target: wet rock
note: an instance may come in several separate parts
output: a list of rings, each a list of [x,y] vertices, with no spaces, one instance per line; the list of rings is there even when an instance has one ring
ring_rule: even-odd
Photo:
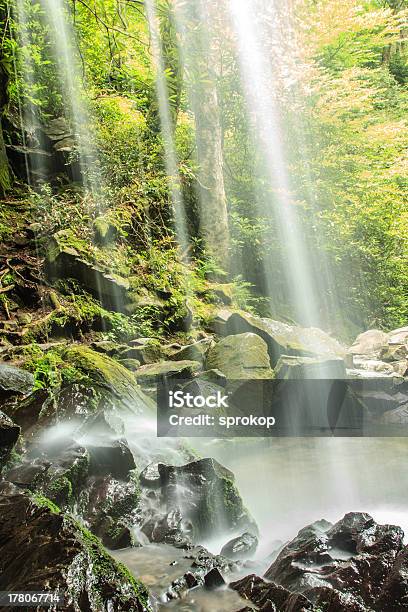
[[[153,384],[167,377],[182,379],[188,379],[192,377],[194,373],[200,369],[201,364],[195,361],[180,361],[176,362],[170,361],[165,361],[160,363],[141,366],[135,373],[136,380],[142,384]]]
[[[382,349],[387,348],[388,344],[388,335],[383,331],[373,329],[375,330],[369,330],[360,334],[356,339],[348,351],[351,355],[363,355],[375,357],[379,355]]]
[[[273,372],[270,367],[268,352],[266,343],[258,336],[252,333],[246,333],[225,337],[209,350],[206,361],[206,369],[219,369],[229,380],[246,379],[270,379],[274,377]]]
[[[32,491],[39,491],[59,505],[64,506],[72,505],[78,497],[88,475],[89,457],[87,450],[80,446],[66,443],[66,447],[50,449],[48,453],[42,452],[38,447],[32,447],[24,458],[23,462],[9,470],[6,475],[7,479],[14,484]]]
[[[262,318],[243,312],[223,311],[217,314],[224,322],[224,326],[218,331],[225,335],[249,332],[256,334],[262,338],[267,344],[272,367],[275,366],[280,356],[285,355],[299,355],[316,357],[345,357],[346,349],[336,340],[323,331],[317,328],[304,328],[287,324],[267,318]]]
[[[11,451],[17,442],[20,432],[20,427],[15,424],[10,418],[1,411],[0,412],[0,473],[3,464],[6,462],[9,457]]]
[[[218,568],[213,568],[205,575],[204,579],[204,583],[207,589],[215,589],[220,587],[224,585],[225,581],[221,573]]]
[[[7,396],[16,394],[26,396],[32,392],[34,387],[34,378],[32,374],[23,369],[1,363],[0,364],[0,396]]]
[[[17,425],[19,425],[26,441],[30,440],[31,436],[34,434],[40,414],[46,404],[47,401],[50,401],[50,395],[48,391],[40,389],[36,391],[27,397],[15,402],[7,408],[7,412]]]
[[[199,581],[197,577],[191,572],[187,572],[184,574],[184,578],[188,589],[194,588],[194,587],[199,585]]]
[[[276,378],[283,379],[346,379],[346,370],[344,360],[340,358],[322,359],[318,359],[309,357],[291,356],[281,356],[275,368],[275,372]]]
[[[213,459],[201,459],[182,466],[173,466],[160,463],[149,468],[142,473],[141,482],[144,486],[156,491],[157,497],[157,507],[162,508],[167,521],[168,514],[175,510],[179,512],[180,521],[176,529],[180,529],[195,541],[200,538],[238,530],[245,529],[256,532],[256,526],[245,508],[235,485],[233,474]],[[157,472],[161,478],[158,484]]]
[[[89,470],[91,474],[110,474],[116,478],[127,480],[129,476],[129,472],[136,468],[134,458],[125,441],[121,440],[113,440],[112,442],[106,441],[102,444],[97,446],[87,444],[87,450],[90,456],[90,463]]]
[[[246,532],[240,536],[233,539],[223,546],[221,550],[221,555],[231,559],[247,559],[252,556],[255,552],[258,545],[258,538],[250,533]]]
[[[43,498],[31,499],[26,495],[13,493],[4,486],[0,492],[0,589],[11,591],[63,591],[68,599],[67,612],[76,610],[124,612],[141,612],[148,608],[148,595],[144,586],[133,578],[123,566],[113,560],[103,548],[98,539],[82,528],[71,518],[59,512],[58,508]]]
[[[183,597],[186,591],[197,586],[204,586],[206,578],[209,585],[214,584],[214,588],[225,584],[223,576],[226,576],[233,571],[237,569],[237,564],[227,560],[219,555],[213,555],[202,546],[198,546],[185,553],[183,558],[190,562],[190,569],[181,576],[172,581],[167,593],[168,599],[174,599],[178,597]]]
[[[192,542],[189,536],[191,529],[191,524],[187,526],[179,509],[175,508],[165,513],[161,512],[155,513],[145,522],[141,528],[142,533],[152,542],[159,543],[165,543],[170,544],[178,548],[183,548],[187,549],[192,547]]]
[[[141,484],[151,489],[158,489],[161,485],[161,476],[158,467],[160,463],[152,463],[147,466],[140,474],[140,480]]]
[[[248,600],[255,604],[261,610],[274,610],[274,608],[280,612],[304,612],[308,611],[315,612],[315,608],[311,602],[304,596],[300,594],[291,592],[280,585],[268,582],[253,574],[240,580],[230,583],[230,587],[238,592],[243,598]]]
[[[378,525],[369,514],[361,513],[350,513],[334,525],[320,521],[301,530],[296,538],[284,547],[265,574],[265,578],[294,593],[301,593],[318,608],[329,609],[338,612],[345,610],[366,612],[370,610],[403,610],[403,599],[397,603],[402,607],[395,607],[395,600],[386,602],[386,585],[398,571],[398,562],[404,550],[403,533],[400,528],[390,525]]]
[[[84,516],[91,528],[92,532],[102,539],[103,544],[113,550],[134,545],[134,539],[132,533],[136,518],[140,495],[140,491],[136,480],[132,477],[127,481],[119,480],[108,474],[89,478],[80,501],[83,508]]]

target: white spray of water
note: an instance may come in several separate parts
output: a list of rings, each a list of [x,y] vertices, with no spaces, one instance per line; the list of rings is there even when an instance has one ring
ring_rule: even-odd
[[[283,141],[278,108],[271,87],[274,77],[268,58],[261,45],[260,25],[256,20],[256,8],[254,0],[230,0],[229,6],[233,24],[237,37],[240,64],[248,107],[248,115],[253,121],[266,163],[270,182],[274,191],[276,202],[274,206],[282,243],[286,253],[287,271],[287,282],[292,295],[292,301],[298,320],[307,325],[316,325],[319,321],[311,268],[304,239],[294,207],[290,197],[290,185],[282,145]],[[271,291],[273,291],[271,281],[272,271],[267,272]]]
[[[169,180],[171,199],[172,200],[176,234],[178,241],[183,253],[186,253],[189,245],[187,224],[182,193],[180,185],[180,177],[178,169],[178,161],[173,132],[173,124],[166,81],[162,46],[160,38],[159,27],[154,0],[146,0],[146,11],[151,39],[153,56],[156,72],[156,88],[165,155],[166,172]]]
[[[93,197],[102,198],[102,183],[97,156],[90,131],[90,118],[84,97],[77,57],[74,47],[75,35],[69,17],[68,9],[62,0],[42,0],[54,45],[55,57],[59,70],[59,76],[61,80],[64,107],[69,111],[69,118],[75,130],[79,145],[79,161],[82,178],[85,187],[92,193]]]

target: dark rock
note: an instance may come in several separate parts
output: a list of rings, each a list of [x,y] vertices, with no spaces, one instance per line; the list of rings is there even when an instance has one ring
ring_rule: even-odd
[[[143,525],[141,529],[142,533],[146,535],[151,542],[170,544],[179,548],[191,548],[191,541],[187,532],[188,531],[183,523],[183,518],[180,510],[177,508],[165,513],[158,512],[149,518]]]
[[[204,579],[204,583],[207,589],[215,589],[220,587],[224,585],[225,581],[221,573],[218,568],[213,568],[205,575]]]
[[[164,508],[165,516],[167,521],[170,512],[177,509],[181,518],[176,528],[181,530],[194,540],[207,536],[243,529],[256,530],[256,526],[245,508],[234,483],[234,477],[231,472],[212,459],[202,459],[182,466],[172,466],[161,463],[151,467],[142,474],[141,483],[145,486],[157,491],[159,507]],[[158,485],[157,471],[160,477],[160,485]]]
[[[14,484],[32,491],[39,491],[59,505],[67,506],[72,504],[77,499],[88,474],[89,458],[86,449],[74,444],[61,447],[50,448],[47,453],[36,447],[32,447],[21,464],[14,467],[7,472],[7,479]]]
[[[141,484],[151,489],[155,489],[160,488],[161,484],[161,476],[158,469],[159,463],[151,463],[141,472],[140,476],[140,480]]]
[[[28,395],[33,391],[34,385],[34,378],[32,374],[20,368],[0,363],[0,396],[17,394],[24,396]]]
[[[362,513],[350,513],[333,526],[321,521],[302,529],[294,540],[285,546],[265,574],[265,578],[294,593],[301,593],[318,608],[327,609],[339,612],[343,610],[367,612],[373,610],[404,610],[403,600],[397,601],[398,587],[388,589],[387,584],[393,584],[393,576],[398,576],[398,566],[404,551],[402,530],[398,527],[387,525],[382,526],[377,524],[370,515]],[[393,602],[385,600],[393,590]]]
[[[131,546],[134,544],[132,532],[132,528],[136,521],[136,515],[139,502],[140,493],[137,482],[131,477],[126,483],[109,475],[94,476],[88,479],[83,493],[81,497],[81,505],[84,509],[84,516],[94,533],[101,538],[104,544],[111,549],[117,549]]]
[[[20,427],[14,423],[10,418],[1,411],[0,412],[0,473],[3,464],[9,457],[11,451],[17,442],[20,432]]]
[[[279,585],[264,580],[253,574],[229,584],[230,588],[235,589],[243,598],[252,602],[260,609],[266,606],[265,610],[274,609],[273,606],[280,612],[298,612],[315,611],[313,604],[303,595],[296,593],[292,593],[287,589]]]
[[[113,440],[112,442],[106,441],[104,445],[100,445],[96,446],[87,444],[87,449],[90,455],[90,474],[110,474],[116,478],[127,480],[129,476],[129,472],[136,468],[134,458],[125,441],[121,440]]]
[[[184,574],[184,578],[186,582],[186,584],[189,589],[194,588],[194,587],[199,585],[199,582],[196,576],[191,572],[187,572]]]
[[[100,612],[108,609],[114,612],[143,612],[148,606],[148,595],[144,586],[138,582],[119,564],[112,559],[103,548],[98,539],[82,528],[70,517],[62,514],[56,507],[43,498],[34,501],[26,495],[13,493],[3,485],[0,495],[0,590],[13,591],[61,591],[65,593],[69,601],[66,611],[85,610],[89,612]]]
[[[258,545],[258,541],[257,537],[247,532],[242,535],[231,540],[226,544],[225,544],[221,550],[221,555],[231,559],[246,559],[252,556],[255,552]]]

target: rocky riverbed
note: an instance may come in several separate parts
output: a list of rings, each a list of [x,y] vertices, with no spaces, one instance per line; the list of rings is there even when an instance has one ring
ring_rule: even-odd
[[[339,611],[404,610],[408,600],[406,573],[407,552],[400,527],[379,525],[365,512],[349,513],[335,525],[323,520],[303,528],[291,542],[276,542],[261,558],[255,553],[268,534],[260,531],[238,490],[233,472],[211,457],[211,452],[199,453],[183,439],[157,439],[150,428],[155,419],[155,389],[159,380],[179,379],[211,391],[230,387],[237,394],[237,381],[278,381],[281,386],[294,379],[328,378],[342,380],[354,406],[372,423],[406,425],[408,398],[406,378],[408,328],[386,333],[373,330],[359,336],[348,349],[320,330],[303,329],[221,308],[206,333],[189,344],[159,344],[146,338],[136,338],[126,344],[95,340],[89,343],[57,342],[62,367],[70,370],[52,390],[36,387],[34,376],[24,368],[24,355],[19,345],[4,347],[0,371],[1,411],[0,428],[1,457],[0,590],[62,589],[67,595],[67,610],[140,610],[165,606],[182,610],[225,610]],[[381,386],[367,390],[361,382],[374,378],[381,381]],[[220,541],[219,549],[209,553],[202,543]],[[273,465],[267,487],[274,487]]]

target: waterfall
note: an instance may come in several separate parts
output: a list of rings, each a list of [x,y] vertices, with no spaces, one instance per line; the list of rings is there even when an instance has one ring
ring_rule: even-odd
[[[41,0],[45,11],[46,19],[48,23],[55,52],[54,59],[58,66],[64,105],[78,141],[79,153],[80,178],[86,188],[98,202],[98,206],[103,209],[103,187],[98,158],[95,148],[90,127],[90,117],[85,100],[76,53],[74,49],[75,35],[72,28],[67,7],[65,5],[63,0]]]
[[[294,204],[290,199],[291,186],[282,144],[282,129],[274,91],[270,84],[275,82],[275,76],[269,61],[262,47],[263,36],[261,19],[257,19],[257,6],[254,0],[250,2],[243,0],[231,0],[229,6],[231,17],[237,40],[238,52],[244,89],[247,101],[248,119],[253,122],[258,142],[265,162],[270,184],[277,202],[264,202],[263,213],[276,218],[280,234],[279,240],[285,255],[285,274],[293,308],[299,322],[305,325],[319,325],[319,309],[316,299],[317,292],[314,281],[310,257]],[[273,268],[266,270],[269,294],[273,296]],[[275,44],[282,45],[282,41],[276,39]],[[271,262],[264,261],[264,265],[271,266]]]
[[[181,179],[178,169],[178,159],[173,132],[174,128],[172,119],[165,73],[162,46],[160,39],[158,20],[154,0],[146,0],[146,11],[151,39],[152,45],[153,58],[156,74],[156,90],[159,108],[161,131],[164,145],[165,161],[166,170],[170,187],[170,192],[173,208],[175,229],[178,242],[181,248],[183,254],[187,254],[189,247],[189,239],[186,216],[181,188]]]

